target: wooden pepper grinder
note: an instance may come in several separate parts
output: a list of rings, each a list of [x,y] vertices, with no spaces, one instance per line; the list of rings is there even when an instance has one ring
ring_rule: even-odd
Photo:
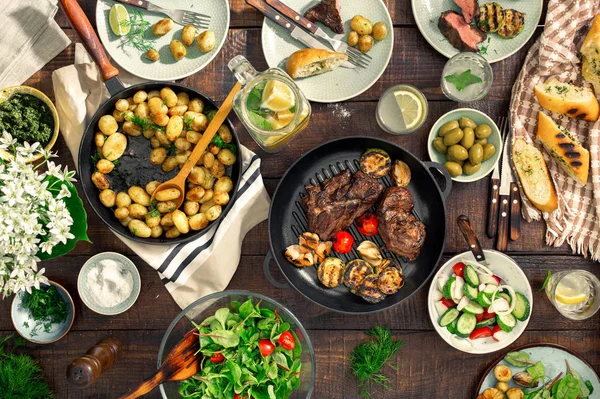
[[[101,373],[109,369],[116,361],[119,355],[121,348],[121,342],[117,338],[109,337],[100,341],[94,346],[88,350],[86,354],[74,360],[67,368],[67,379],[70,384],[79,388],[85,388],[95,382]]]

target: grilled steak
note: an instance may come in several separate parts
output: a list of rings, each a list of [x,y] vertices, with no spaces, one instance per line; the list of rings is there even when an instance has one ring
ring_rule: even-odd
[[[461,11],[466,23],[470,24],[473,20],[478,18],[480,10],[479,9],[478,0],[454,0],[457,6],[461,8]]]
[[[375,204],[383,192],[383,186],[376,180],[359,171],[353,174],[347,169],[325,181],[322,185],[309,185],[305,186],[307,193],[302,199],[307,209],[308,231],[318,234],[321,240],[325,241],[330,239],[339,231],[347,229],[357,217],[361,215]]]
[[[315,6],[309,9],[303,16],[313,22],[321,22],[331,29],[334,32],[338,34],[343,34],[344,30],[343,23],[340,14],[340,5],[338,0],[323,0]]]
[[[405,257],[411,261],[417,259],[424,244],[426,235],[424,224],[419,221],[411,212],[414,204],[412,196],[408,190],[402,187],[393,186],[387,189],[382,198],[377,210],[377,217],[379,221],[379,233],[386,245],[387,249],[398,255]]]
[[[483,32],[467,23],[462,15],[454,11],[446,11],[441,14],[438,24],[438,26],[441,32],[455,48],[461,51],[467,51],[476,52],[479,50],[477,45],[485,40],[487,36]]]

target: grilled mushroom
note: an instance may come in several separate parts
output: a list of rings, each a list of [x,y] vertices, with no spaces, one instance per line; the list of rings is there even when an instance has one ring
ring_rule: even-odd
[[[293,264],[296,266],[301,267],[313,266],[315,262],[315,257],[312,252],[307,253],[303,252],[300,245],[292,245],[287,247],[285,253],[286,258]]]
[[[408,165],[404,162],[400,160],[396,160],[393,165],[391,171],[391,175],[394,182],[397,186],[403,187],[407,186],[410,182],[411,178],[411,171]]]
[[[383,259],[380,251],[377,245],[370,241],[366,240],[361,242],[357,249],[357,251],[361,257],[365,261],[373,266],[378,266],[382,263]]]
[[[301,247],[303,252],[307,253],[316,250],[319,244],[320,239],[318,235],[314,233],[308,232],[304,232],[299,238],[299,244]]]
[[[330,254],[332,249],[332,245],[333,245],[331,241],[327,241],[325,242],[320,242],[314,252],[316,256],[318,263],[319,263],[323,262],[326,257]]]
[[[513,377],[513,382],[517,385],[524,387],[528,387],[526,388],[532,387],[533,383],[533,378],[528,372],[524,371],[522,372],[516,373]]]

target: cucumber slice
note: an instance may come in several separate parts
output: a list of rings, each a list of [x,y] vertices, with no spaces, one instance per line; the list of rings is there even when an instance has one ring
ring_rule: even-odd
[[[471,314],[467,313],[463,313],[458,319],[456,327],[457,331],[456,334],[460,337],[465,338],[469,336],[474,330],[477,322],[475,316]]]
[[[458,317],[460,313],[456,308],[450,308],[442,315],[439,321],[439,326],[444,327],[448,325],[458,318]]]
[[[451,334],[456,334],[456,330],[457,320],[456,318],[452,323],[448,324],[446,327]]]
[[[485,319],[481,321],[476,324],[476,329],[479,328],[487,326],[494,326],[492,325],[496,324],[496,318],[494,315],[494,317],[487,319]]]
[[[490,306],[491,304],[491,296],[490,296],[484,292],[479,292],[477,299],[478,304],[485,308]]]
[[[464,278],[466,282],[474,287],[478,287],[480,282],[479,276],[478,275],[474,268],[467,264],[465,267],[464,272]]]
[[[475,315],[481,314],[485,311],[481,305],[474,301],[469,301],[469,303],[463,308],[463,312]]]
[[[509,315],[496,315],[496,319],[498,323],[498,324],[502,330],[507,332],[511,332],[512,330],[516,325],[516,318],[511,314],[507,314]]]
[[[444,298],[448,299],[452,299],[453,287],[456,280],[456,277],[452,277],[447,280],[447,281],[444,286],[442,291]]]
[[[513,316],[520,321],[525,321],[529,317],[530,313],[530,304],[526,297],[522,294],[516,291],[515,303],[515,307],[512,313]]]
[[[504,292],[502,292],[497,294],[497,298],[504,298],[508,303],[510,306],[512,303],[512,301],[510,295]]]
[[[486,283],[486,287],[481,291],[483,292],[490,295],[490,299],[491,297],[491,295],[496,291],[498,287],[497,285],[487,284]]]
[[[469,284],[465,284],[463,288],[465,296],[469,299],[472,300],[477,300],[478,295],[478,291],[477,287],[472,286]]]

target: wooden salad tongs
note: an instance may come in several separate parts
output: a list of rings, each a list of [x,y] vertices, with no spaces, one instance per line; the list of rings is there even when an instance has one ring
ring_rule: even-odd
[[[183,339],[179,341],[166,357],[165,360],[155,374],[142,382],[133,392],[122,396],[118,399],[133,399],[138,398],[148,393],[163,383],[169,381],[180,381],[188,379],[197,374],[200,368],[200,364],[201,356],[196,355],[200,348],[199,339],[195,332],[198,330],[194,329],[187,332]]]
[[[197,163],[232,109],[233,105],[233,100],[235,96],[241,89],[241,85],[238,81],[231,90],[227,97],[211,121],[201,138],[196,145],[193,151],[177,175],[173,178],[160,184],[154,191],[150,200],[154,200],[156,193],[168,189],[177,189],[180,194],[178,198],[174,200],[177,204],[176,208],[179,208],[183,203],[185,196],[185,182],[192,169]]]

